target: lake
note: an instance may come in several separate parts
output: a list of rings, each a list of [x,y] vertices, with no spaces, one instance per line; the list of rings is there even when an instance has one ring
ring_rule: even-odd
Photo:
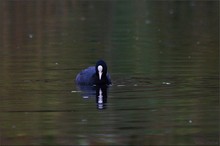
[[[51,0],[43,1],[25,0],[15,1],[1,0],[0,5],[0,69],[0,145],[144,145],[209,145],[215,146],[219,145],[219,1],[137,1],[131,0],[107,1]],[[92,89],[84,90],[75,85],[75,78],[78,72],[87,67],[95,65],[96,61],[101,58],[105,60],[113,82],[112,86],[102,90],[105,94],[103,100],[99,98],[100,90]]]

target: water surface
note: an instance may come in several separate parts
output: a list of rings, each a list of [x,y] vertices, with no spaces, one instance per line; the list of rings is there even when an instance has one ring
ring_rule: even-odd
[[[219,2],[215,1],[158,2],[148,1],[52,1],[10,1],[2,0],[0,4],[0,56],[1,60],[0,67],[0,145],[143,145],[219,145],[219,33]],[[97,108],[96,91],[92,90],[89,95],[78,89],[74,82],[76,74],[81,70],[94,64],[100,57],[107,61],[113,84],[107,91],[107,102],[104,109]]]

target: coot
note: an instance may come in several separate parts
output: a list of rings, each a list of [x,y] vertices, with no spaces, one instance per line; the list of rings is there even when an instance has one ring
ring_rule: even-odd
[[[98,61],[97,62],[95,66],[93,66],[89,67],[83,70],[79,73],[77,74],[76,79],[76,83],[79,85],[110,85],[111,83],[110,75],[108,74],[107,70],[107,66],[105,62],[106,61],[100,60]]]

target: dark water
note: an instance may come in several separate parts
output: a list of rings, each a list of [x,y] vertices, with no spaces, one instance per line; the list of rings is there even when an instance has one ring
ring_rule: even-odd
[[[160,2],[146,1],[62,1],[55,0],[39,1],[16,1],[0,0],[0,7],[0,102],[0,145],[211,145],[219,145],[219,1],[175,1],[171,2],[165,1]],[[112,77],[113,85],[107,91],[107,103],[101,105],[105,109],[99,109],[94,91],[88,94],[79,90],[74,83],[74,78],[80,70],[94,64],[99,57],[105,59]]]

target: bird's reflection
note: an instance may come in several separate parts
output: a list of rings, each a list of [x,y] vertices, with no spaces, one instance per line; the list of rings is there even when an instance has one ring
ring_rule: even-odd
[[[83,98],[87,98],[96,96],[96,104],[98,109],[103,109],[107,108],[107,103],[106,105],[107,101],[108,87],[107,85],[97,86],[79,86],[78,84],[78,87],[77,85],[78,89],[82,91],[82,96]]]
[[[96,98],[97,108],[100,109],[105,109],[106,108],[107,98],[107,86],[100,86],[98,87],[97,85],[96,90]]]

